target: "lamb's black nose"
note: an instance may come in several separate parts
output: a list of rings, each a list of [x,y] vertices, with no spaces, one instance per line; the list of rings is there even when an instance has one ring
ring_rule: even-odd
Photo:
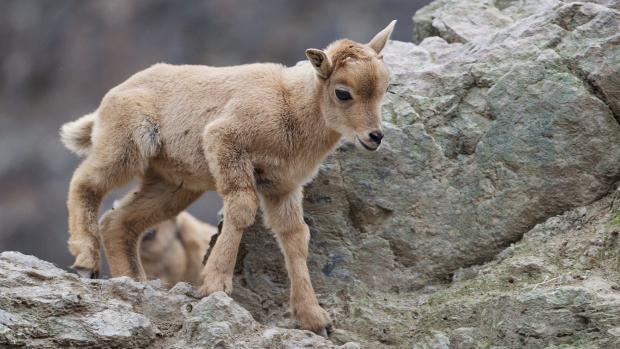
[[[380,131],[374,131],[369,133],[369,138],[373,141],[378,145],[380,144],[384,136],[382,132]]]

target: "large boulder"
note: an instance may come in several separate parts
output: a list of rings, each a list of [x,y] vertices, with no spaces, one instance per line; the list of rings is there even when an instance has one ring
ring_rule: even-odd
[[[537,225],[517,243],[504,250],[492,261],[484,265],[462,269],[454,274],[452,286],[429,295],[416,297],[417,304],[411,308],[415,313],[415,332],[404,341],[416,348],[558,348],[620,348],[620,238],[620,211],[617,206],[619,191],[591,205],[575,209]]]
[[[348,295],[348,302],[329,305],[334,309],[341,309],[338,319],[359,326],[353,331],[338,330],[331,336],[332,342],[343,342],[358,336],[363,342],[363,347],[462,348],[552,348],[561,347],[614,348],[620,345],[620,209],[620,190],[592,204],[571,210],[537,225],[487,263],[458,269],[448,283],[431,285],[419,290],[401,294],[372,292],[357,290],[342,291],[340,295]],[[80,347],[101,348],[335,348],[335,344],[309,332],[261,325],[244,309],[223,293],[216,293],[201,300],[194,297],[195,290],[186,284],[179,284],[171,290],[165,290],[156,282],[141,284],[126,278],[106,280],[85,280],[38,259],[15,252],[2,252],[0,256],[0,346],[24,346],[34,348]],[[360,348],[356,343],[346,343],[341,349]]]
[[[221,292],[202,299],[195,298],[195,289],[182,282],[170,290],[163,289],[158,282],[137,283],[127,278],[104,280],[85,280],[38,259],[15,252],[0,252],[0,347],[24,346],[31,348],[83,347],[102,348],[336,348],[335,342],[344,342],[356,337],[363,341],[363,348],[390,347],[422,349],[475,348],[615,348],[620,346],[620,190],[592,204],[574,209],[540,223],[485,264],[459,268],[448,283],[431,285],[419,290],[401,294],[353,289],[341,292],[339,297],[348,296],[347,302],[330,304],[331,309],[339,309],[338,320],[359,326],[351,331],[339,329],[331,336],[332,343],[310,332],[266,326],[256,322],[248,311]],[[346,349],[360,348],[356,343],[349,342],[337,348]]]
[[[417,31],[418,44],[392,41],[384,55],[393,76],[384,107],[385,145],[375,154],[344,144],[322,166],[318,176],[305,190],[305,213],[312,234],[309,265],[320,300],[332,312],[342,338],[362,338],[375,344],[399,344],[413,316],[405,310],[388,308],[430,285],[447,282],[458,269],[488,261],[538,223],[567,210],[593,202],[609,192],[620,177],[620,33],[620,14],[617,1],[577,3],[554,1],[441,1],[435,2],[415,17],[416,27],[433,25],[447,13],[451,13],[442,26],[450,29],[447,35],[437,28]],[[258,223],[244,235],[233,294],[255,317],[266,322],[276,322],[284,316],[288,297],[286,271],[276,242]],[[473,24],[480,19],[480,5],[495,16],[481,29]]]

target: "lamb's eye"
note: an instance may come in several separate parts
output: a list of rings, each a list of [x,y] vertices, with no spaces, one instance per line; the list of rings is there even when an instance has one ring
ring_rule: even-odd
[[[352,98],[351,94],[348,91],[340,89],[336,89],[335,92],[336,95],[338,99],[342,101],[351,100]]]
[[[154,229],[149,229],[143,236],[143,241],[152,240],[155,236],[156,234],[156,230]]]

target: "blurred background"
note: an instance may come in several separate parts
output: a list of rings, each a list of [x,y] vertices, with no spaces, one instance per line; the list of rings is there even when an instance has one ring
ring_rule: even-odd
[[[344,37],[365,42],[393,19],[399,20],[392,39],[411,41],[413,13],[430,1],[422,0],[345,1],[237,0],[183,1],[157,0],[0,0],[0,251],[13,250],[35,255],[63,267],[69,266],[73,261],[67,249],[67,213],[65,203],[70,178],[80,160],[63,147],[58,138],[58,130],[61,125],[95,109],[105,92],[134,73],[156,63],[226,65],[269,61],[292,65],[305,58],[304,49],[311,47],[322,48],[335,39]],[[221,203],[216,194],[206,195],[189,209],[191,213],[213,224]],[[102,210],[107,209],[112,201],[129,188],[123,188],[109,195]]]

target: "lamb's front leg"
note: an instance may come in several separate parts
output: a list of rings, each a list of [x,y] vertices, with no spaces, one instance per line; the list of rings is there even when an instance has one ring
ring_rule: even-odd
[[[202,272],[203,282],[201,289],[201,294],[208,295],[218,291],[224,291],[229,294],[232,292],[232,279],[239,246],[244,229],[253,223],[258,205],[258,197],[257,193],[249,190],[233,191],[224,196],[224,217],[226,217],[223,224],[222,231],[209,255],[207,262]]]
[[[266,217],[266,225],[274,231],[285,258],[286,266],[291,284],[290,297],[291,308],[302,329],[310,330],[325,336],[327,331],[331,329],[331,319],[327,312],[320,306],[312,286],[307,266],[308,244],[310,236],[309,229],[303,220],[302,197],[301,187],[286,196],[273,197],[265,196],[264,201]]]
[[[211,251],[202,273],[203,281],[201,292],[204,296],[219,291],[224,291],[229,294],[232,292],[232,279],[239,246],[244,229],[251,225],[254,221],[259,204],[259,198],[256,190],[254,176],[254,169],[246,153],[240,151],[233,137],[217,133],[227,129],[220,125],[213,125],[205,131],[204,145],[210,169],[216,180],[217,191],[222,196],[224,203],[224,221],[221,233]]]

